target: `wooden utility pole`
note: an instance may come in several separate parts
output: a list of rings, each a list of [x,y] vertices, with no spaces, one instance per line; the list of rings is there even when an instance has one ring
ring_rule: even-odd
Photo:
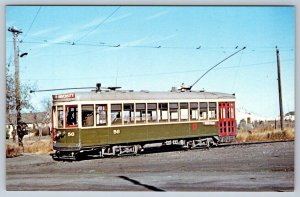
[[[14,52],[14,56],[15,74],[15,85],[16,103],[17,123],[17,126],[21,121],[21,103],[20,88],[19,71],[19,47],[17,42],[18,40],[18,36],[20,33],[24,33],[22,31],[15,28],[16,27],[11,27],[7,29],[9,30],[8,31],[12,32],[13,36]],[[17,128],[18,130],[18,125]]]
[[[283,131],[284,127],[283,116],[283,112],[282,97],[281,81],[280,65],[279,50],[276,46],[277,63],[278,77],[278,85],[279,97],[280,113],[280,123],[281,131]]]

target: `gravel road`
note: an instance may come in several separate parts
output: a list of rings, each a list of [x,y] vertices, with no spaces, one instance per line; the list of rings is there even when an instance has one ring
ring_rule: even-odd
[[[55,161],[48,155],[41,155],[25,154],[22,156],[14,158],[8,158],[6,161],[6,182],[7,190],[13,191],[22,190],[33,191],[37,190],[48,191],[159,191],[294,191],[294,142],[277,142],[272,143],[219,147],[206,150],[196,149],[198,150],[182,151],[158,152],[134,156],[129,156],[113,158],[95,159],[89,159],[73,162]]]

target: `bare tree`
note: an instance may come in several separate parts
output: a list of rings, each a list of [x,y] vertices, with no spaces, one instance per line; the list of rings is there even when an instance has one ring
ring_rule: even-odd
[[[37,125],[39,130],[39,134],[40,138],[43,134],[49,135],[50,133],[51,127],[48,125],[52,122],[51,121],[52,103],[50,99],[48,98],[44,98],[41,102],[43,106],[43,112],[45,112],[46,113],[41,113],[39,114],[44,116],[40,118],[40,121],[42,122],[37,123]]]
[[[50,98],[44,98],[42,101],[43,106],[44,110],[46,113],[45,117],[44,118],[43,123],[47,124],[51,123],[51,119],[52,107],[52,102]]]
[[[15,113],[16,100],[15,99],[15,91],[14,80],[12,76],[9,72],[10,63],[6,67],[6,121],[11,126],[13,126],[12,137],[13,135],[13,141],[15,142],[16,131],[14,125],[16,125],[16,118],[11,115],[14,113]]]
[[[10,72],[10,63],[8,63],[6,67],[6,119],[9,124],[13,126],[13,130],[12,134],[14,143],[16,140],[16,133],[17,135],[16,128],[17,123],[16,112],[16,102],[15,87],[15,83],[14,78]],[[28,84],[21,84],[21,110],[33,110],[33,106],[31,105],[30,100],[31,97],[29,91],[32,87],[32,85]],[[22,140],[23,136],[27,133],[20,132],[22,133],[18,133],[19,142],[22,146]]]

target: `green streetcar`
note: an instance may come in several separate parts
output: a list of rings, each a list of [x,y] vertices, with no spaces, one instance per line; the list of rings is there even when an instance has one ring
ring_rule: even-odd
[[[136,154],[141,152],[152,144],[159,143],[166,146],[171,145],[177,145],[185,148],[208,147],[223,142],[230,142],[235,140],[236,132],[235,109],[235,96],[231,94],[212,92],[198,91],[194,91],[182,89],[178,90],[174,89],[168,92],[132,91],[126,91],[120,90],[116,87],[111,87],[106,90],[99,90],[88,92],[82,92],[53,95],[52,122],[53,126],[52,134],[53,138],[54,159],[61,158],[72,158],[76,159],[79,155],[93,153],[101,157],[128,154]]]

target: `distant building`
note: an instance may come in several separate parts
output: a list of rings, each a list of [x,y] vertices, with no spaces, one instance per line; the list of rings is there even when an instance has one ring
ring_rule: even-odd
[[[295,121],[295,112],[293,111],[286,113],[284,117],[284,120],[291,121]]]
[[[50,133],[52,126],[51,120],[51,116],[46,112],[40,112],[32,113],[34,112],[30,113],[23,113],[21,117],[21,121],[26,123],[28,126],[28,130],[33,131],[39,132],[39,130],[45,133],[45,130],[49,130]],[[6,116],[6,129],[10,130],[9,131],[9,138],[12,138],[12,132],[15,127],[16,129],[16,124],[15,126],[16,120],[16,115],[9,114],[7,118]]]

